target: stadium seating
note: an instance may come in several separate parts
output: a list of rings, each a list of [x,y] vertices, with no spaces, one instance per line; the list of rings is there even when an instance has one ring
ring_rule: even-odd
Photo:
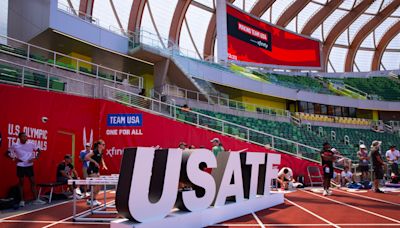
[[[370,78],[347,78],[343,79],[345,83],[360,90],[372,95],[374,94],[379,96],[382,100],[400,100],[400,84],[388,78],[384,77],[372,77]]]
[[[16,69],[9,66],[1,65],[0,66],[0,80],[11,82],[20,83],[22,83],[22,72],[20,69]],[[24,84],[30,85],[36,87],[47,88],[47,79],[46,75],[41,74],[37,73],[26,70],[24,72]],[[57,91],[64,91],[65,89],[65,83],[59,80],[58,78],[54,77],[50,77],[49,82],[49,89]]]
[[[379,140],[383,142],[382,149],[387,149],[392,144],[400,145],[400,137],[387,133],[377,133],[367,129],[353,129],[315,126],[310,129],[303,125],[299,127],[287,122],[280,122],[233,115],[213,112],[206,110],[192,109],[202,114],[224,120],[228,122],[247,127],[256,131],[264,132],[275,136],[284,138],[316,148],[320,148],[323,142],[329,142],[332,146],[336,148],[344,155],[356,161],[356,152],[361,139],[367,146],[371,144],[373,140]],[[246,133],[243,128],[235,125],[224,126],[223,131],[228,134],[246,139]],[[199,122],[200,125],[207,125],[210,129],[222,130],[221,122],[205,118],[200,117]],[[177,119],[193,123],[196,123],[196,117],[191,113],[177,110]],[[270,139],[260,134],[250,133],[250,140],[262,144],[271,143]],[[274,142],[274,147],[295,153],[294,145],[291,145],[287,142]],[[346,135],[350,138],[349,143],[345,143],[344,139]],[[336,138],[331,138],[331,131],[335,131]],[[315,157],[314,159],[319,159]]]
[[[76,66],[75,66],[71,64],[60,61],[54,61],[53,59],[49,59],[42,55],[38,54],[34,54],[30,53],[29,56],[30,59],[36,62],[49,65],[55,65],[56,67],[71,71],[76,71]],[[9,54],[15,56],[24,58],[24,59],[28,57],[28,56],[27,52],[25,50],[12,47],[4,44],[0,44],[0,52],[5,54]],[[79,68],[79,72],[90,76],[96,76],[96,69],[89,69],[85,67],[80,66]],[[114,80],[114,76],[115,75],[100,70],[99,68],[98,76],[107,80]],[[121,81],[123,80],[117,77],[115,80],[119,82],[123,82]]]
[[[363,119],[359,118],[339,117],[323,115],[313,114],[298,112],[296,114],[295,112],[295,117],[299,118],[302,120],[317,121],[322,122],[339,123],[344,124],[361,125],[368,126],[371,124],[371,120]]]

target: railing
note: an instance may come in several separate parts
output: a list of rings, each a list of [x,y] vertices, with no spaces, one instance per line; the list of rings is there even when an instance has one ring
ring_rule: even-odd
[[[6,60],[0,59],[0,64],[9,68],[2,68],[0,75],[0,82],[10,84],[43,89],[50,91],[64,92],[65,93],[95,98],[97,95],[97,90],[95,84],[90,83],[80,80],[63,75],[48,72],[19,64],[11,62]],[[59,86],[55,86],[56,83]]]
[[[189,99],[194,100],[198,102],[206,102],[209,104],[216,104],[220,106],[241,111],[254,112],[261,114],[272,116],[277,116],[290,117],[290,112],[286,110],[273,108],[252,103],[243,102],[234,100],[228,98],[210,95],[209,96],[214,103],[211,103],[211,101],[205,98],[203,94],[196,91],[189,90],[172,85],[166,84],[163,87],[162,93],[169,96],[177,97],[185,99]]]
[[[126,105],[138,108],[179,121],[201,128],[217,132],[221,134],[231,136],[241,140],[253,143],[262,146],[268,144],[275,150],[317,162],[320,159],[319,154],[319,149],[280,137],[246,127],[193,111],[189,110],[185,110],[178,106],[143,96],[105,85],[104,88],[104,94],[107,99],[125,104]],[[235,133],[230,133],[227,129],[234,129]]]
[[[59,9],[71,15],[76,16],[90,23],[95,24],[99,26],[99,22],[100,22],[98,18],[96,18],[91,15],[84,12],[80,11],[76,9],[74,9],[64,4],[59,1],[58,2],[58,9]]]
[[[367,93],[356,88],[346,84],[347,83],[344,83],[344,87],[347,89],[348,89],[353,92],[360,94],[362,96],[364,96],[368,98],[371,98],[371,96]]]
[[[80,59],[44,48],[21,41],[8,37],[0,35],[0,39],[4,39],[5,43],[0,49],[0,52],[2,52],[32,61],[67,70],[76,72],[85,75],[109,81],[116,83],[120,83],[127,80],[131,86],[141,89],[143,86],[143,78],[138,76],[116,70],[96,64]]]

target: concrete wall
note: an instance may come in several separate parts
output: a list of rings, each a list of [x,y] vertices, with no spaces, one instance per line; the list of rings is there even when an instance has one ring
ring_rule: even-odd
[[[125,54],[128,54],[128,45],[129,41],[127,37],[118,34],[110,31],[95,24],[93,24],[67,12],[57,8],[57,0],[51,0],[50,21],[50,28],[65,34],[98,46],[104,48],[108,49]]]
[[[10,0],[8,6],[8,36],[27,42],[33,38],[37,35],[49,28],[50,8],[51,2],[52,2],[57,0]]]
[[[48,29],[52,29],[100,47],[125,54],[128,54],[128,38],[91,23],[82,19],[63,10],[58,8],[57,0],[14,0],[9,1],[8,20],[8,32],[9,36],[26,42]]]

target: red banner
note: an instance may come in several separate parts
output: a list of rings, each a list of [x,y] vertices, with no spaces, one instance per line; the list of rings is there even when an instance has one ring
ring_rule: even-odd
[[[1,139],[0,151],[4,153],[12,142],[16,142],[18,133],[22,131],[26,132],[29,140],[32,140],[40,146],[43,151],[39,158],[34,164],[35,178],[38,183],[44,182],[55,181],[56,177],[56,167],[62,161],[65,154],[72,154],[74,158],[74,164],[80,174],[82,165],[79,159],[79,153],[84,147],[84,142],[90,142],[91,131],[94,139],[104,139],[106,144],[104,155],[109,171],[101,170],[102,174],[119,173],[123,149],[127,147],[135,147],[140,146],[145,147],[158,145],[164,148],[177,148],[179,143],[183,141],[190,145],[194,145],[198,148],[202,146],[211,150],[210,140],[215,137],[219,137],[227,150],[239,150],[248,148],[248,151],[267,152],[265,148],[210,131],[198,128],[160,116],[154,115],[143,111],[105,100],[93,99],[34,89],[4,85],[0,85],[0,106],[2,110],[0,114],[0,127]],[[4,170],[0,174],[1,183],[0,192],[0,197],[5,197],[10,187],[17,184],[16,169],[16,164],[5,155],[0,157],[0,167]],[[282,166],[291,167],[296,175],[301,174],[306,175],[306,166],[316,164],[282,153]],[[29,186],[26,179],[26,191],[29,192]],[[43,121],[43,117],[47,117],[47,121]]]
[[[319,42],[274,26],[253,17],[227,3],[228,57],[230,60],[234,60],[259,64],[277,65],[310,68],[321,67],[320,56],[320,44]]]

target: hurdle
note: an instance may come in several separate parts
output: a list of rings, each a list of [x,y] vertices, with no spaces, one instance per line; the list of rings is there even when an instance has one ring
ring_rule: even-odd
[[[110,215],[117,214],[117,210],[111,211],[106,209],[115,208],[115,200],[107,204],[107,186],[114,186],[116,191],[118,183],[119,174],[114,174],[113,175],[107,176],[94,177],[90,177],[84,180],[68,180],[68,184],[74,186],[73,195],[73,221],[80,222],[109,222],[117,218],[104,217],[88,218],[89,215],[97,214]],[[91,199],[90,210],[86,213],[77,216],[77,196],[75,186],[81,186],[85,185],[89,185],[92,193],[93,193],[94,186],[103,186],[103,190],[104,194],[103,199],[103,205],[98,207],[94,207],[93,202],[94,199],[91,193]]]

